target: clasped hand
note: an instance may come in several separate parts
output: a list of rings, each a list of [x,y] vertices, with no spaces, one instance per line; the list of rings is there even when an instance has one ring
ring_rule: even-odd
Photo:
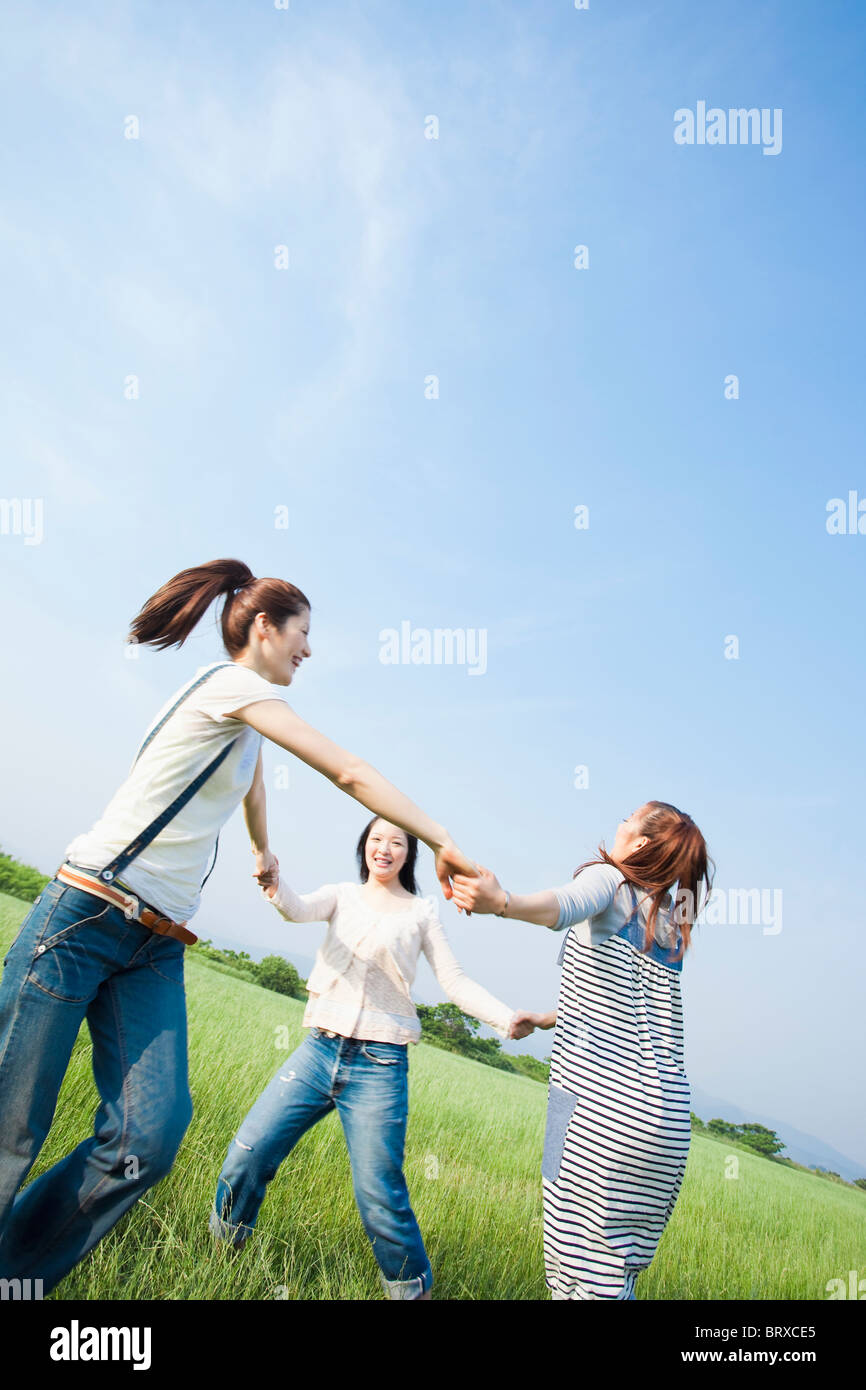
[[[264,851],[254,851],[256,866],[253,876],[262,888],[271,888],[276,889],[279,883],[279,861],[271,850]]]

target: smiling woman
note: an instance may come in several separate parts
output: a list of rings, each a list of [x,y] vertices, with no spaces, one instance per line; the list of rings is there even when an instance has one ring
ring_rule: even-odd
[[[403,1300],[430,1299],[433,1274],[410,1202],[403,1166],[408,1107],[408,1045],[420,1041],[421,1029],[410,992],[420,954],[424,953],[447,996],[463,1010],[494,1028],[503,1038],[528,1036],[533,1026],[530,1014],[518,1015],[462,972],[449,946],[432,898],[420,898],[414,872],[417,838],[377,816],[365,826],[357,845],[360,885],[349,882],[326,885],[300,896],[281,878],[277,886],[263,890],[288,922],[328,921],[328,930],[308,982],[309,1000],[302,1023],[312,1031],[298,1049],[281,1064],[230,1144],[219,1180],[210,1225],[215,1235],[238,1249],[251,1236],[270,1181],[303,1134],[333,1109],[339,1114],[351,1160],[356,1201],[389,1298]]]
[[[8,955],[0,992],[0,1278],[40,1278],[47,1293],[145,1191],[169,1171],[191,1117],[183,975],[183,946],[197,940],[186,924],[196,912],[220,829],[242,802],[259,884],[276,885],[279,867],[268,843],[261,746],[263,736],[299,757],[345,792],[432,847],[443,892],[450,897],[452,872],[475,872],[444,830],[367,763],[336,745],[293,713],[273,687],[290,685],[309,649],[310,601],[293,583],[277,578],[257,579],[241,560],[223,559],[181,571],[149,598],[131,625],[131,640],[161,648],[182,644],[214,601],[222,598],[221,628],[228,660],[202,668],[156,713],[130,771],[94,827],[70,842],[64,863],[34,903]],[[101,1099],[93,1135],[19,1193],[47,1135],[75,1039],[85,1017],[92,1036],[94,1077]]]

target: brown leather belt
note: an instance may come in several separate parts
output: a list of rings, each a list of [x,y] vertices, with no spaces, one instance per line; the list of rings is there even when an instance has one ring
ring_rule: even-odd
[[[187,929],[185,923],[177,923],[141,902],[135,895],[115,887],[106,885],[88,871],[63,864],[57,871],[55,877],[62,882],[91,894],[121,909],[128,920],[134,920],[155,933],[164,936],[169,936],[191,945],[196,943],[198,937]]]

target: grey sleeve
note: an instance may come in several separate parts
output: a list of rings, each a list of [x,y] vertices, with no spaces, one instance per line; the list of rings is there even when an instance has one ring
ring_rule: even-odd
[[[619,884],[623,881],[623,875],[607,863],[590,865],[563,887],[553,890],[559,903],[560,911],[554,930],[561,930],[604,912],[611,904]]]

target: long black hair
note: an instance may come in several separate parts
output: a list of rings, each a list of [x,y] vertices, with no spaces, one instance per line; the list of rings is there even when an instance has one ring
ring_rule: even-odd
[[[415,867],[418,849],[418,841],[416,836],[407,833],[408,850],[406,859],[399,872],[399,881],[406,890],[414,895],[419,895],[419,888],[415,876]],[[358,842],[356,851],[361,883],[367,883],[369,876],[369,871],[366,860],[366,843],[373,826],[383,818],[375,815],[364,828]]]

